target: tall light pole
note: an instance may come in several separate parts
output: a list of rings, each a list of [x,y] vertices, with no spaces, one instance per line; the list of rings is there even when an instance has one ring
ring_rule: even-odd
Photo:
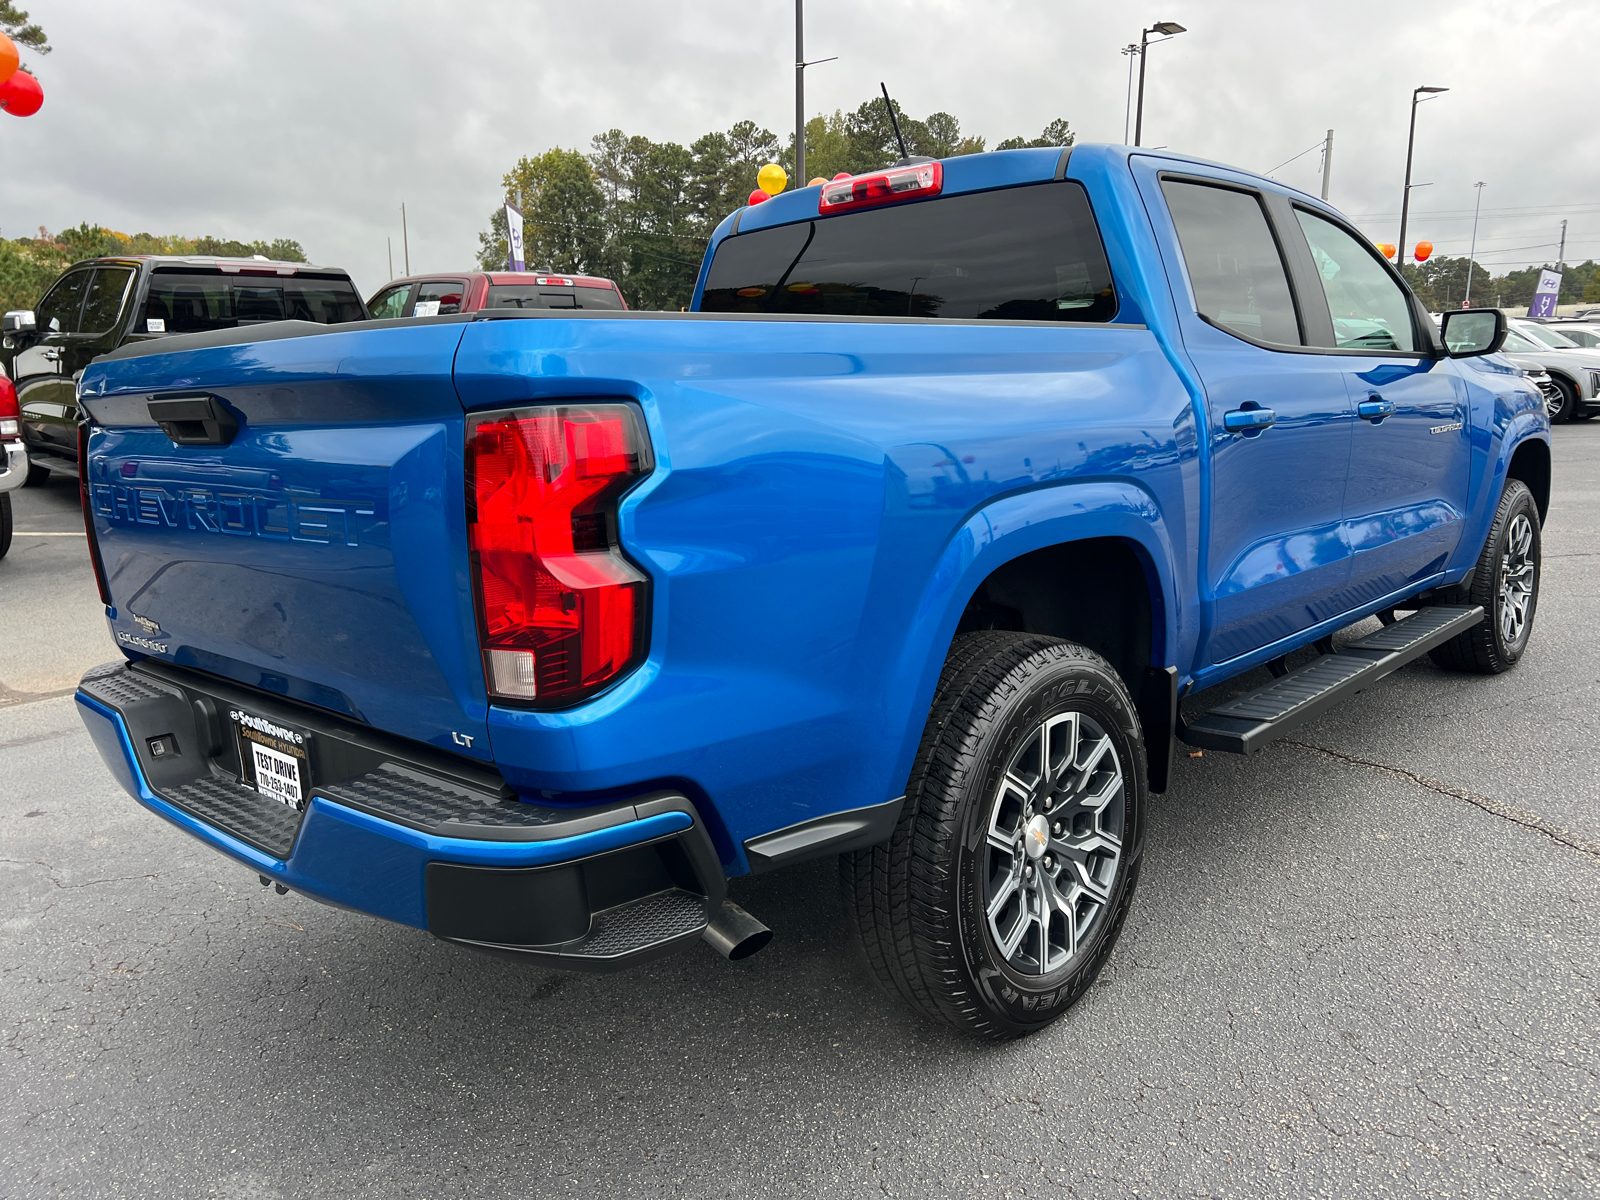
[[[1474,183],[1477,198],[1475,203],[1474,220],[1467,276],[1466,293],[1464,299],[1464,306],[1470,307],[1470,299],[1475,263],[1475,246],[1479,212],[1481,208],[1481,189],[1487,184],[1482,181]]]
[[[1411,109],[1405,177],[1399,240],[1396,251],[1397,268],[1403,268],[1406,252],[1405,242],[1409,208],[1409,194],[1412,189],[1411,181],[1417,104],[1421,95],[1446,92],[1449,88],[1423,86],[1414,89]]]
[[[1150,33],[1158,33],[1164,35],[1156,41],[1165,41],[1171,37],[1186,31],[1186,27],[1174,22],[1159,22],[1149,28],[1142,30],[1139,48],[1139,72],[1138,93],[1133,144],[1137,146],[1141,145],[1142,127],[1142,113],[1145,85],[1145,62]]]
[[[1322,173],[1321,199],[1327,201],[1329,196],[1331,177],[1331,165],[1333,154],[1334,129],[1327,130],[1323,156]]]
[[[808,66],[837,60],[836,56],[809,62],[805,60],[803,47],[804,33],[803,0],[795,0],[795,56],[796,90],[795,112],[796,126],[795,177],[794,184],[796,188],[805,186],[806,177],[805,158],[805,126],[804,71]]]
[[[1136,44],[1129,44],[1120,51],[1128,60],[1128,76],[1125,109],[1124,144],[1128,144],[1132,121],[1133,89],[1133,66],[1134,58],[1140,54],[1140,47]]]

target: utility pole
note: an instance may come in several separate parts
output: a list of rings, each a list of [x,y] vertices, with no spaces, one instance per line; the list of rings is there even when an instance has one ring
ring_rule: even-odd
[[[388,250],[388,257],[389,279],[392,281],[394,277],[393,272],[392,247],[392,235],[386,238]]]
[[[403,236],[404,263],[406,276],[409,277],[410,273],[409,262],[409,248],[405,206],[404,201],[401,206],[402,216]]]
[[[804,54],[803,43],[803,0],[795,0],[795,122],[796,138],[794,187],[806,186],[805,162]]]
[[[1470,308],[1470,302],[1472,283],[1475,267],[1475,246],[1479,212],[1481,208],[1481,190],[1486,184],[1482,180],[1474,184],[1477,195],[1475,206],[1473,229],[1467,274],[1466,294],[1463,302]]]
[[[1334,129],[1327,130],[1323,159],[1323,165],[1321,199],[1327,201],[1329,196],[1333,151]]]
[[[1125,107],[1125,123],[1123,144],[1129,144],[1132,119],[1133,95],[1133,66],[1134,58],[1140,54],[1140,47],[1136,44],[1130,44],[1120,51],[1128,60],[1128,69],[1127,92]]]
[[[1568,221],[1563,218],[1561,225],[1560,246],[1558,250],[1558,257],[1557,272],[1560,273],[1564,270],[1564,248],[1566,237]]]
[[[1419,95],[1446,92],[1448,88],[1422,86],[1414,89],[1412,101],[1401,218],[1399,242],[1396,249],[1396,261],[1397,269],[1403,269],[1406,254],[1405,241],[1409,209],[1409,193],[1412,188],[1411,180],[1413,159],[1416,113]]]

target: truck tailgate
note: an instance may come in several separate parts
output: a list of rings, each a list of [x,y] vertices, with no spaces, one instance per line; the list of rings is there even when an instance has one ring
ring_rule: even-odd
[[[108,585],[112,632],[125,651],[191,667],[363,720],[392,733],[484,759],[491,757],[485,729],[486,704],[466,552],[462,409],[450,376],[460,324],[338,332],[101,361],[86,372],[82,405],[95,423],[88,445],[87,478],[92,517]],[[211,403],[224,428],[186,427],[195,444],[179,444],[151,415],[172,398]]]

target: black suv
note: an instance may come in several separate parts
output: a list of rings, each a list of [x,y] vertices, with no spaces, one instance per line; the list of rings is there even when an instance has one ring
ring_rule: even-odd
[[[284,320],[298,320],[330,324],[367,319],[367,310],[347,273],[340,269],[255,258],[130,256],[93,259],[73,265],[55,282],[36,309],[4,313],[0,363],[15,384],[29,464],[28,482],[40,482],[49,469],[77,472],[76,380],[90,360],[130,342]]]

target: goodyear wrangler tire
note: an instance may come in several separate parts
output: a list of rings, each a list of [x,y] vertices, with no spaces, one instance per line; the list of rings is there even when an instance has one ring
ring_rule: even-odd
[[[884,984],[922,1014],[973,1035],[995,1038],[1017,1037],[1043,1028],[1081,998],[1111,954],[1136,887],[1147,791],[1144,748],[1136,711],[1122,680],[1105,660],[1079,645],[1034,635],[985,630],[957,638],[941,675],[897,830],[889,843],[842,857],[841,870],[853,921],[869,965]]]

